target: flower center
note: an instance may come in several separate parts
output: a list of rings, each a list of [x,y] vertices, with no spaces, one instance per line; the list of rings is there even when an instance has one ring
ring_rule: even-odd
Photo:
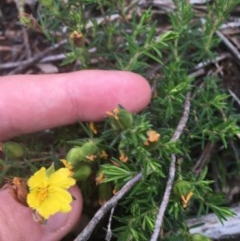
[[[41,202],[45,200],[47,198],[48,194],[48,189],[47,188],[43,188],[39,190],[38,197],[40,201]]]

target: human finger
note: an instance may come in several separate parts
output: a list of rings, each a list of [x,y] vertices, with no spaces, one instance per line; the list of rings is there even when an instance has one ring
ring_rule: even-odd
[[[64,74],[38,75],[21,75],[1,77],[0,84],[0,140],[5,140],[15,136],[73,123],[79,120],[86,121],[98,121],[104,119],[106,111],[113,109],[120,104],[128,110],[132,112],[137,112],[146,107],[150,100],[151,96],[151,92],[150,87],[146,79],[139,75],[131,72],[117,71],[87,70]]]

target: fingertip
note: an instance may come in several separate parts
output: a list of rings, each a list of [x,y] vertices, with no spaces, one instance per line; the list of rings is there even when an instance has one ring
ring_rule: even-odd
[[[105,119],[106,111],[111,110],[120,105],[130,111],[135,113],[140,111],[148,105],[151,99],[151,89],[147,80],[140,75],[132,72],[122,71],[92,70],[88,71],[75,72],[72,79],[75,83],[75,88],[71,83],[72,102],[77,104],[77,114],[80,120],[85,121],[97,121]],[[77,88],[83,88],[82,91]]]
[[[134,73],[125,71],[87,70],[63,74],[39,75],[23,75],[2,77],[0,84],[0,94],[1,98],[0,109],[0,115],[1,119],[0,128],[0,140],[6,140],[15,136],[34,132],[50,128],[71,124],[77,121],[98,121],[103,120],[106,116],[106,111],[109,111],[120,105],[132,112],[138,112],[145,108],[149,103],[151,98],[151,89],[147,80],[143,77]]]

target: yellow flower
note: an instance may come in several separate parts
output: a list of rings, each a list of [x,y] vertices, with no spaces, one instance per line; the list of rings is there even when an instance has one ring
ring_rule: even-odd
[[[97,156],[95,155],[88,155],[87,154],[86,159],[90,161],[94,161],[95,160]]]
[[[97,134],[97,130],[94,124],[94,122],[90,122],[89,125],[90,130],[96,135]]]
[[[120,161],[124,163],[128,162],[128,156],[127,156],[123,154],[121,154],[121,156],[119,158]]]
[[[106,114],[107,116],[112,117],[116,120],[119,121],[119,115],[118,117],[119,112],[119,108],[116,108],[111,111],[107,111]]]
[[[182,195],[181,196],[181,197],[183,208],[187,208],[188,204],[190,200],[193,195],[193,193],[191,190],[186,196]]]
[[[70,176],[70,171],[66,168],[61,168],[51,174],[47,175],[46,168],[42,167],[41,169],[36,172],[33,176],[28,179],[28,184],[30,191],[27,197],[27,202],[30,207],[38,212],[43,218],[48,219],[52,215],[58,212],[66,213],[71,211],[71,203],[73,199],[71,194],[67,189],[74,185],[76,181]]]
[[[105,176],[104,176],[103,172],[100,172],[97,176],[95,180],[96,184],[97,185],[101,183],[101,182],[105,180]]]
[[[102,150],[99,156],[99,157],[103,159],[107,159],[108,157],[108,153],[107,155],[106,151]]]
[[[148,132],[147,130],[147,135],[148,137],[146,141],[145,140],[144,145],[149,145],[150,143],[157,142],[159,140],[160,136],[161,135],[154,130],[149,130]]]
[[[70,39],[74,44],[75,46],[79,47],[83,47],[85,42],[84,35],[82,33],[75,30],[76,31],[73,31],[70,35]]]

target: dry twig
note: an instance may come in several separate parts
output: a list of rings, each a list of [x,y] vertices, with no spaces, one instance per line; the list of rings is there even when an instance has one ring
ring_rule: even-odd
[[[236,47],[219,31],[216,31],[216,33],[221,39],[227,47],[234,55],[240,62],[240,54]]]
[[[237,103],[240,107],[240,100],[234,92],[229,89],[228,91],[232,97]]]
[[[106,233],[105,241],[111,241],[112,236],[112,232],[111,227],[112,219],[114,212],[115,208],[114,206],[111,210],[110,214],[109,219],[107,230],[107,235]]]
[[[115,207],[120,199],[138,182],[142,179],[142,175],[143,174],[139,173],[137,175],[130,180],[119,190],[115,196],[114,196],[109,200],[98,210],[94,216],[90,221],[86,227],[84,229],[77,237],[74,241],[85,241],[89,238],[96,226],[103,217],[111,208]]]
[[[198,63],[194,68],[194,70],[196,70],[204,68],[211,64],[215,64],[225,59],[230,57],[230,54],[228,53],[224,53],[219,55],[214,59],[210,59],[206,61]]]
[[[169,175],[167,183],[164,194],[163,199],[160,205],[153,233],[151,238],[150,241],[157,241],[162,225],[163,219],[169,200],[170,195],[174,180],[175,176],[176,166],[175,168],[176,158],[175,154],[171,154],[171,162],[169,171]],[[191,95],[189,91],[186,96],[183,114],[175,131],[171,139],[171,143],[177,141],[180,137],[186,125],[189,116],[190,108],[190,99]]]
[[[192,169],[193,173],[198,177],[202,171],[206,166],[208,162],[209,158],[211,155],[215,147],[215,143],[213,143],[209,142],[204,149],[201,155],[196,163]]]
[[[9,75],[13,75],[21,72],[27,68],[31,65],[32,65],[39,61],[47,54],[52,51],[57,49],[63,45],[67,43],[67,40],[62,40],[62,41],[46,49],[41,53],[27,60],[22,62],[22,65],[12,71],[7,74]]]

